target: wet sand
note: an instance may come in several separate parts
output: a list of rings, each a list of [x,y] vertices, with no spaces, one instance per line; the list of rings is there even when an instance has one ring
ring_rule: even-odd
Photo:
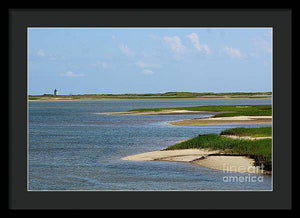
[[[254,160],[250,158],[244,156],[230,155],[222,153],[218,151],[213,151],[201,149],[182,149],[178,150],[163,150],[143,153],[129,156],[122,158],[122,160],[133,161],[170,161],[191,163],[217,170],[221,170],[225,172],[253,173],[263,173],[258,167],[254,166]]]
[[[200,125],[219,125],[242,124],[271,124],[272,122],[272,116],[234,116],[232,117],[213,117],[199,118],[169,122],[168,124],[173,125],[179,126]],[[165,110],[161,111],[138,111],[116,112],[111,112],[97,113],[95,114],[117,115],[169,115],[192,114],[207,114],[212,116],[223,112],[201,111],[178,110]]]
[[[239,124],[271,124],[272,122],[272,116],[236,116],[232,117],[218,117],[200,118],[185,120],[170,122],[167,124],[179,126],[200,125],[220,125]]]
[[[98,114],[115,115],[171,115],[188,114],[208,114],[212,115],[220,113],[220,112],[201,111],[180,110],[164,110],[162,111],[145,111],[141,112],[137,111],[117,112],[112,112],[96,113]]]

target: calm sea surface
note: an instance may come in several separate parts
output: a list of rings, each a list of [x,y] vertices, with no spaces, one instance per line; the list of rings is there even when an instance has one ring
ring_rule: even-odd
[[[258,179],[244,182],[240,177],[248,178],[248,174],[226,173],[187,163],[167,162],[142,162],[122,161],[122,157],[139,153],[161,149],[173,144],[180,140],[207,133],[219,133],[225,129],[240,126],[263,126],[261,125],[235,125],[203,126],[173,126],[165,124],[170,121],[209,116],[209,114],[193,115],[150,115],[146,116],[104,115],[95,113],[125,111],[139,108],[178,107],[208,105],[257,104],[272,104],[270,99],[210,99],[206,100],[128,100],[94,101],[68,101],[46,102],[29,102],[28,121],[28,190],[35,190],[272,190],[272,176],[251,175]],[[234,176],[241,181],[226,182],[229,176]]]

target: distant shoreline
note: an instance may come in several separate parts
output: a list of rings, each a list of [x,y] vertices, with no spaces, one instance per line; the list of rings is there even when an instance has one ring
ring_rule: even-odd
[[[207,99],[211,100],[226,99],[273,99],[270,97],[256,97],[258,98],[252,97],[231,97],[233,98],[228,97],[224,97],[215,98],[217,97],[193,98],[175,98],[169,97],[171,98],[165,98],[167,97],[162,98],[156,97],[158,98],[110,98],[92,99],[94,98],[72,99],[63,98],[55,99],[28,99],[29,102],[37,102],[56,101],[99,101],[118,100],[203,100]]]
[[[154,100],[167,99],[252,99],[250,98],[259,99],[272,99],[272,92],[229,92],[225,93],[203,92],[166,92],[164,93],[152,93],[136,94],[132,93],[124,94],[90,94],[60,95],[54,94],[32,95],[28,95],[28,99],[31,101],[37,100],[46,101],[57,101],[61,100],[66,101],[80,101],[103,100],[117,100],[148,99]]]

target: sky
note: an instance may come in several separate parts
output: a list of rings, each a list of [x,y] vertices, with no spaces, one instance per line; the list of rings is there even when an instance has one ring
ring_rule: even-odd
[[[257,92],[272,91],[272,28],[28,28],[28,95],[52,94],[54,89],[58,90],[59,94],[111,94],[134,93],[161,93],[174,91],[186,92]]]

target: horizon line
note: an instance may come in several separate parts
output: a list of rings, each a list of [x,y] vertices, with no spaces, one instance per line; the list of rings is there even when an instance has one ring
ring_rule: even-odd
[[[131,95],[136,95],[153,94],[159,94],[176,93],[189,93],[206,94],[222,94],[239,93],[250,93],[248,94],[255,93],[272,93],[272,91],[252,91],[248,92],[244,91],[237,91],[219,92],[202,92],[184,91],[169,91],[167,92],[154,92],[136,93],[94,93],[76,94],[71,94],[73,93],[67,94],[60,94],[63,95]],[[28,92],[28,95],[52,95],[51,93],[35,94],[29,94]]]

